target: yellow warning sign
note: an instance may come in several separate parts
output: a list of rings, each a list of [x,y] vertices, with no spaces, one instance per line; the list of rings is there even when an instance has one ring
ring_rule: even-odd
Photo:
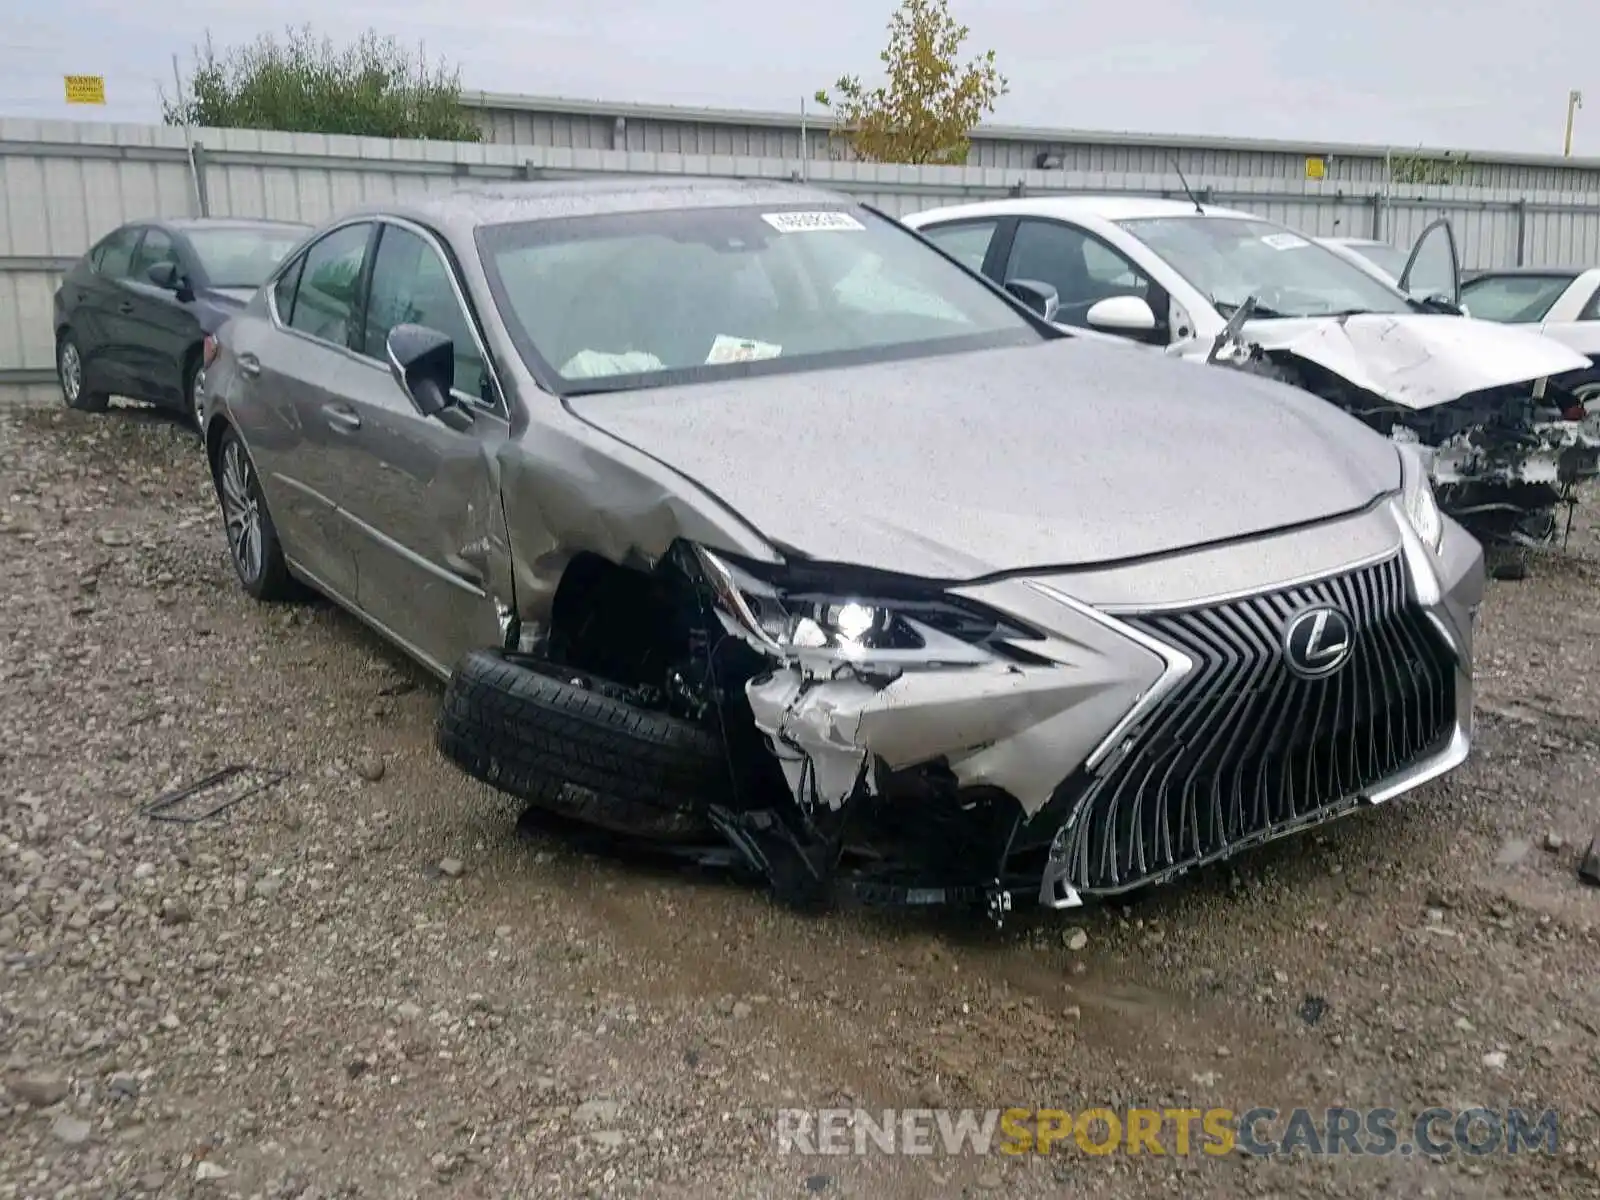
[[[1306,179],[1320,180],[1326,177],[1327,166],[1326,159],[1320,156],[1308,156],[1305,160],[1305,175]]]
[[[106,104],[104,76],[95,75],[65,75],[64,79],[65,85],[65,101],[70,104],[83,104],[102,105]]]

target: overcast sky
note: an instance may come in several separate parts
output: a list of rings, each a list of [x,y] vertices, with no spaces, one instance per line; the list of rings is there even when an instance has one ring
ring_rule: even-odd
[[[1568,89],[1588,90],[1592,111],[1577,113],[1576,155],[1600,157],[1600,4],[1593,0],[1348,0],[1335,4],[1264,0],[1141,0],[1135,4],[1069,3],[1058,0],[950,0],[953,12],[972,27],[971,50],[993,48],[1013,87],[993,118],[997,123],[1559,153]],[[843,72],[872,74],[894,0],[816,0],[798,7],[739,0],[447,0],[347,0],[341,7],[305,0],[0,0],[12,17],[0,24],[0,114],[144,121],[159,119],[159,86],[171,87],[171,54],[185,62],[208,28],[219,46],[302,22],[340,40],[373,26],[459,64],[466,88],[621,101],[789,110]],[[108,104],[103,110],[64,105],[62,75],[105,75]]]

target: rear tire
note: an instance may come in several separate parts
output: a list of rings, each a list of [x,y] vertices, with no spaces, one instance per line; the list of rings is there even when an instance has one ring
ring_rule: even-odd
[[[713,833],[704,815],[709,803],[725,801],[731,789],[728,759],[719,737],[698,723],[629,704],[603,683],[583,677],[580,672],[494,650],[477,650],[466,655],[453,672],[438,719],[436,742],[441,754],[471,776],[536,807],[618,833],[666,841],[694,840]]]
[[[242,586],[256,600],[268,602],[293,599],[297,593],[284,558],[277,534],[248,451],[234,429],[226,428],[219,441],[214,466],[214,482],[221,507],[231,559]]]
[[[87,385],[87,378],[82,352],[71,329],[63,329],[58,336],[57,349],[58,379],[66,406],[79,412],[104,413],[109,406],[110,394],[90,390]]]

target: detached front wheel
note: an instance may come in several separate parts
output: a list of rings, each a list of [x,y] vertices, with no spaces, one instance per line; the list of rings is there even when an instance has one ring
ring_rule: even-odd
[[[692,840],[711,833],[705,814],[708,804],[725,801],[731,788],[728,760],[720,738],[702,724],[628,703],[612,688],[577,671],[539,660],[492,650],[471,651],[453,670],[436,727],[439,751],[469,775],[541,809],[618,833],[669,841]]]

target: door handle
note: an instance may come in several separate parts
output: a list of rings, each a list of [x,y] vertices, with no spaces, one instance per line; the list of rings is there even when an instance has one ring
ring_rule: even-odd
[[[323,416],[331,428],[340,432],[353,432],[361,428],[361,419],[355,411],[347,406],[335,404],[329,404],[322,407]]]
[[[260,375],[261,367],[258,357],[250,353],[238,355],[237,363],[240,371],[243,375],[254,377]]]
[[[118,305],[118,312],[125,315],[130,314],[134,311],[135,307],[133,303],[124,301]]]

